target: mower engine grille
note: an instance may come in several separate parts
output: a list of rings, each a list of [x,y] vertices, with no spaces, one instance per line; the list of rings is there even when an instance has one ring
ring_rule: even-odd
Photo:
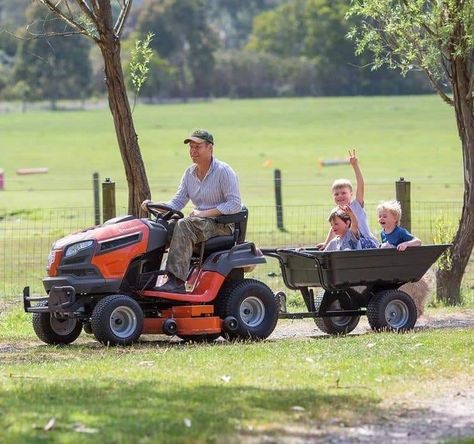
[[[99,254],[101,254],[133,244],[139,241],[141,237],[141,233],[137,233],[135,234],[102,242],[100,246]]]

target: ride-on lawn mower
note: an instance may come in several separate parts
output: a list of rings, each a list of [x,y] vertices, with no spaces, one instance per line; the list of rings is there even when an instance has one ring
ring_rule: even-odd
[[[38,337],[47,344],[69,344],[76,340],[83,329],[92,334],[102,343],[112,345],[131,345],[143,334],[159,334],[176,335],[185,340],[211,341],[222,335],[228,338],[263,339],[272,334],[278,320],[279,300],[265,284],[257,280],[243,278],[245,270],[267,261],[253,243],[245,241],[248,213],[246,209],[236,214],[216,217],[217,223],[234,224],[233,235],[214,237],[196,247],[186,284],[186,293],[159,292],[155,287],[166,251],[173,220],[184,217],[182,213],[165,205],[149,203],[148,208],[155,220],[124,216],[109,220],[103,224],[65,237],[54,243],[48,259],[48,276],[42,280],[48,296],[40,297],[29,296],[29,287],[24,288],[24,311],[33,313],[33,327]]]

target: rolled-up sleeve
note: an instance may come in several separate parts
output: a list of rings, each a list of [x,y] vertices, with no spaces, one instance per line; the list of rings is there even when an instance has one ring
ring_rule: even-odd
[[[236,174],[230,166],[226,165],[221,168],[220,174],[220,178],[221,188],[224,195],[225,201],[215,207],[223,214],[233,214],[241,211],[242,206],[239,185],[238,178]]]

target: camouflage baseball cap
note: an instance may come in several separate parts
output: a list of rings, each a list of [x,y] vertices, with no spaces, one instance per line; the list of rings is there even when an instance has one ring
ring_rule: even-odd
[[[191,140],[192,141],[199,143],[204,142],[204,141],[209,143],[214,144],[214,142],[213,135],[207,131],[203,129],[198,129],[193,132],[189,137],[184,140],[184,144],[188,144]]]

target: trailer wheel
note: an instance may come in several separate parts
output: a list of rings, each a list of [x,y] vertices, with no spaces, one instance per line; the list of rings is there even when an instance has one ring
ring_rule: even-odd
[[[327,317],[320,317],[314,318],[315,324],[322,332],[333,335],[342,335],[347,334],[354,330],[358,324],[360,319],[359,315],[354,316],[342,315],[341,316]],[[318,310],[322,315],[328,311],[335,311],[343,309],[350,310],[355,310],[359,308],[355,302],[345,293],[339,293],[327,291],[323,291],[315,298],[315,309]]]
[[[219,293],[215,309],[216,312],[223,320],[232,315],[237,321],[237,326],[234,331],[229,329],[222,334],[226,339],[265,339],[272,333],[276,325],[278,318],[279,306],[278,302],[270,288],[261,282],[253,279],[241,279],[243,280],[232,281],[225,285]]]
[[[143,313],[141,308],[137,302],[129,296],[123,295],[111,295],[100,300],[94,308],[91,318],[91,324],[92,330],[97,340],[106,345],[129,345],[137,341],[143,329]]]
[[[414,301],[409,295],[402,291],[398,290],[385,290],[377,293],[371,299],[368,304],[367,315],[370,327],[376,331],[384,331],[384,330],[401,332],[413,329],[417,319],[417,310]]]
[[[69,344],[75,341],[79,336],[82,330],[82,324],[79,320],[70,318],[62,319],[57,318],[51,315],[51,313],[33,313],[33,318],[32,320],[33,328],[38,338],[47,344],[58,345],[63,344]],[[43,301],[37,304],[44,307],[48,305],[47,301]]]

